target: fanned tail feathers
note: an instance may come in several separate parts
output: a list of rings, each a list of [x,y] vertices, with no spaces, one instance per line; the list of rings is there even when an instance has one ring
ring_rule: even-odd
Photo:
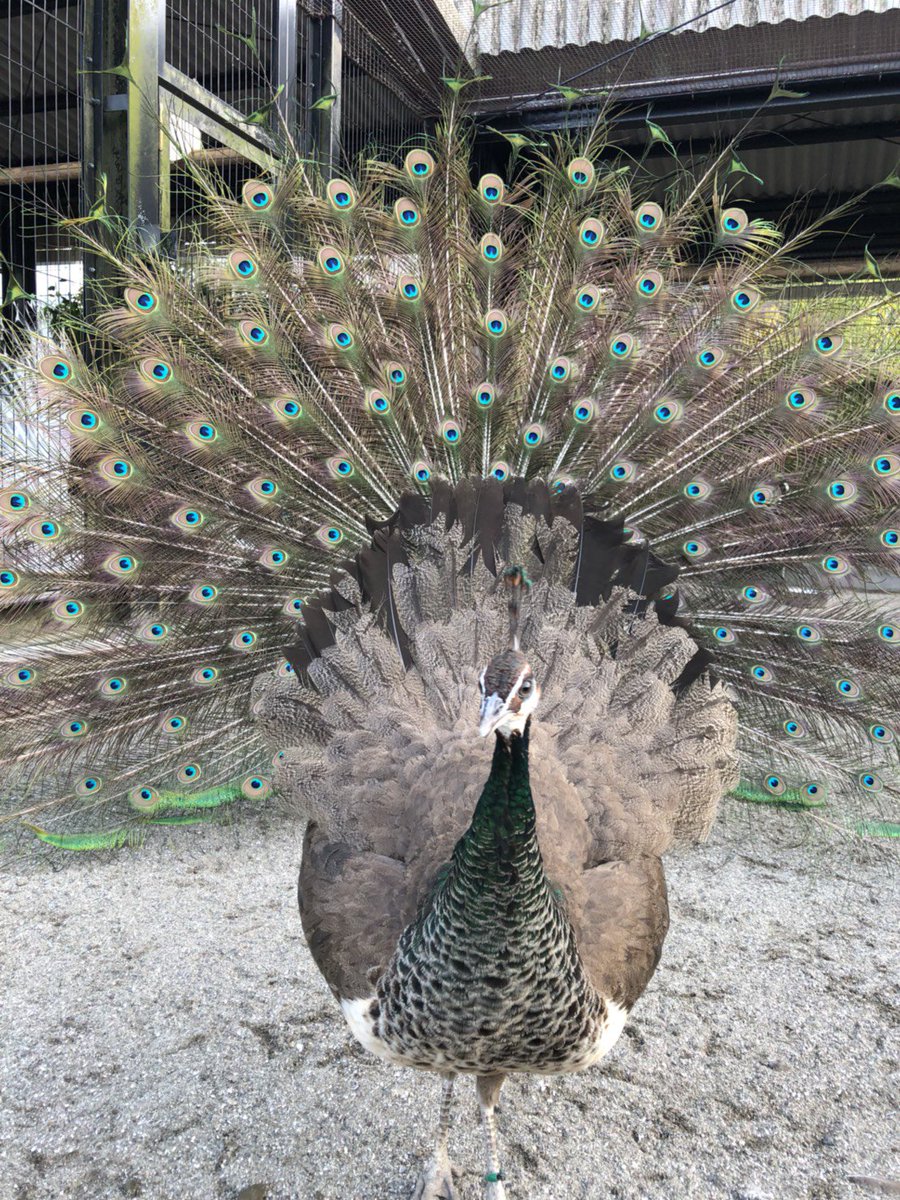
[[[21,395],[22,418],[54,422],[60,433],[54,451],[2,463],[2,768],[6,829],[68,848],[103,848],[137,842],[152,825],[196,820],[271,791],[279,758],[248,719],[250,685],[262,673],[301,667],[341,629],[341,611],[365,595],[378,609],[401,662],[415,633],[401,619],[402,532],[433,507],[469,529],[500,529],[504,510],[464,480],[492,477],[514,498],[522,480],[541,479],[610,528],[624,523],[632,548],[652,550],[659,609],[679,607],[740,709],[740,798],[822,808],[840,827],[890,831],[899,784],[895,679],[900,631],[896,584],[900,547],[900,391],[888,289],[837,303],[828,288],[798,299],[790,290],[802,237],[787,238],[728,200],[723,159],[675,178],[661,204],[643,194],[639,171],[608,164],[602,125],[578,148],[561,141],[551,154],[520,159],[515,178],[470,177],[468,137],[452,113],[433,142],[411,150],[400,164],[366,160],[357,178],[322,181],[298,164],[229,198],[208,178],[207,240],[176,257],[115,250],[122,297],[78,344],[37,347]],[[314,597],[361,547],[340,602],[326,608]],[[461,590],[475,567],[470,544],[453,579]],[[586,588],[576,553],[572,589]],[[488,569],[495,537],[480,542]]]

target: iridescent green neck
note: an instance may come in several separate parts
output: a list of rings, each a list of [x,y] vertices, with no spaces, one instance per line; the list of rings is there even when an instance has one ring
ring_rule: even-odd
[[[509,740],[497,735],[491,770],[475,809],[471,824],[454,850],[453,863],[456,869],[492,885],[501,877],[516,876],[528,865],[529,873],[542,869],[535,828],[535,810],[529,780],[529,729],[527,725],[523,735],[514,734]]]

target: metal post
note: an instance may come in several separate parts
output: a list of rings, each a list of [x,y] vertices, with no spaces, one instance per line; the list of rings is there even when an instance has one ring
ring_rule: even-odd
[[[337,94],[335,101],[327,109],[317,110],[312,114],[315,118],[313,133],[315,148],[323,169],[328,174],[332,174],[339,169],[340,157],[343,38],[343,0],[332,0],[330,16],[325,16],[319,22],[319,46],[313,62],[313,84],[314,100],[331,93]]]
[[[86,214],[105,190],[107,211],[124,215],[128,210],[127,118],[125,108],[124,81],[118,76],[97,73],[125,62],[128,0],[84,0],[84,19],[82,47],[82,96],[81,215]],[[90,315],[109,301],[104,292],[110,268],[102,257],[86,252],[84,298],[86,315]]]
[[[274,120],[276,136],[285,132],[292,143],[298,143],[298,0],[275,0],[275,23],[272,53],[272,77],[274,86],[281,89],[277,101]]]
[[[167,182],[168,170],[161,171],[161,147],[163,141],[160,122],[159,82],[166,56],[166,0],[128,0],[127,63],[130,76],[127,95],[128,133],[129,218],[147,247],[157,245],[161,235],[161,183]]]

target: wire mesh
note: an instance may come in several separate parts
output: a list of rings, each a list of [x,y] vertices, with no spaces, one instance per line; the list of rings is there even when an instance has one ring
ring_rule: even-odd
[[[31,348],[34,333],[52,336],[65,312],[80,309],[84,270],[79,256],[58,220],[80,212],[81,104],[79,69],[82,49],[83,9],[79,0],[13,0],[0,18],[0,270],[3,305],[0,333],[5,354],[21,353]],[[22,421],[21,413],[28,408],[28,377],[7,364],[0,371],[0,463],[20,460],[26,453],[31,461],[52,462],[61,454],[59,432],[47,421]]]
[[[255,111],[271,97],[274,75],[272,57],[274,48],[275,0],[167,0],[166,12],[167,61],[218,98],[249,114]]]

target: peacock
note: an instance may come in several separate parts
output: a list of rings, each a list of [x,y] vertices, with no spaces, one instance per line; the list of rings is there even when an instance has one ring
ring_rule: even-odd
[[[900,782],[895,735],[900,543],[900,403],[890,290],[883,280],[851,292],[793,288],[810,228],[786,232],[736,203],[743,171],[732,147],[686,167],[674,158],[664,181],[617,152],[605,117],[584,133],[515,146],[506,176],[472,167],[472,125],[454,99],[432,135],[331,178],[289,153],[271,175],[238,185],[193,166],[194,224],[172,243],[148,250],[101,211],[78,228],[103,269],[110,298],[98,315],[55,340],[37,335],[9,367],[17,387],[16,447],[3,463],[2,836],[7,855],[124,850],[161,831],[277,801],[305,831],[297,894],[308,947],[359,1043],[388,1061],[434,1072],[443,1081],[436,1139],[413,1192],[417,1200],[447,1200],[455,1194],[448,1147],[454,1080],[474,1074],[485,1136],[484,1197],[505,1197],[495,1106],[509,1074],[585,1070],[610,1050],[659,962],[668,922],[662,855],[707,835],[722,797],[786,808],[855,837],[887,832]]]

